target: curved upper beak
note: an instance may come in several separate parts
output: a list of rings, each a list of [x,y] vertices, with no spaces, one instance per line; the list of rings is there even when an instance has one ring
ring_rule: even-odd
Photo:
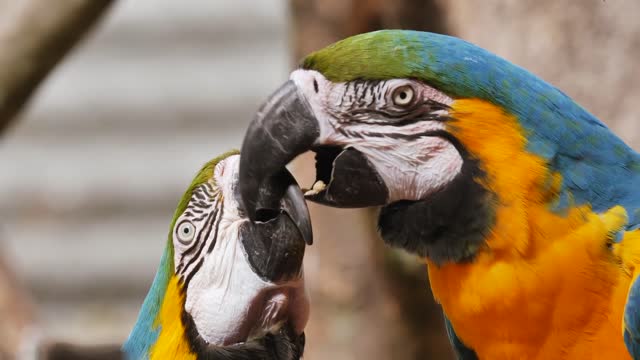
[[[264,198],[265,184],[269,182],[273,174],[281,170],[295,157],[311,148],[319,135],[319,128],[310,106],[293,81],[289,80],[283,85],[264,103],[247,129],[241,150],[239,184],[243,202],[250,219],[255,220],[259,199]]]
[[[289,80],[271,95],[258,111],[247,129],[241,150],[239,181],[240,191],[243,202],[250,219],[254,220],[258,218],[259,202],[272,195],[264,194],[272,177],[281,172],[290,161],[300,154],[309,150],[318,150],[318,157],[322,157],[316,165],[316,169],[323,168],[325,174],[316,174],[327,185],[319,191],[308,192],[307,199],[332,206],[341,207],[365,207],[385,204],[389,193],[386,186],[374,167],[362,153],[354,148],[346,148],[338,147],[337,151],[329,151],[330,156],[321,156],[325,147],[320,138],[320,125],[312,107],[304,94],[293,81]]]

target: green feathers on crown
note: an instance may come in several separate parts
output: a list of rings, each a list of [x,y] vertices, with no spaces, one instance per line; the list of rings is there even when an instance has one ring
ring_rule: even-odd
[[[424,68],[417,66],[422,62],[421,55],[425,46],[418,37],[411,36],[411,32],[396,30],[384,30],[357,35],[347,38],[308,55],[302,62],[302,68],[315,70],[321,73],[330,80],[336,82],[343,82],[358,79],[383,79],[413,77],[421,79],[424,75]]]
[[[193,190],[207,181],[212,178],[214,169],[219,162],[233,155],[239,154],[239,150],[231,150],[207,162],[199,171],[183,195],[175,211],[171,224],[170,231],[173,229],[178,218],[185,210],[191,198]],[[171,231],[169,234],[169,238],[171,241]]]

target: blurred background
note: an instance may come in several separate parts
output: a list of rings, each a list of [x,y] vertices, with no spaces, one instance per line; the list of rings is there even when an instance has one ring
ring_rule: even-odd
[[[163,0],[95,1],[105,6],[83,13],[75,10],[74,27],[60,26],[61,36],[44,37],[44,45],[59,42],[66,46],[45,46],[42,54],[27,46],[55,13],[50,2],[40,0],[0,1],[0,201],[0,333],[0,359],[12,359],[22,337],[35,334],[80,344],[123,343],[135,321],[139,308],[151,282],[165,243],[170,219],[177,202],[196,170],[213,156],[240,145],[243,132],[262,99],[280,84],[303,55],[352,34],[383,28],[405,28],[451,34],[466,39],[519,64],[559,87],[604,121],[636,149],[640,148],[640,121],[636,112],[640,99],[640,37],[640,1],[570,1],[540,0],[535,2],[451,0],[268,0]],[[414,257],[385,248],[375,233],[375,212],[327,209],[311,205],[316,240],[304,260],[312,304],[312,316],[307,329],[306,359],[452,359],[440,315],[429,291],[425,267]],[[7,86],[15,75],[32,89],[57,62],[51,60],[36,77],[19,77],[29,66],[47,59],[64,58],[49,74],[18,117],[13,117],[31,92],[17,91],[20,101],[6,101]],[[29,12],[16,4],[37,6],[27,32],[13,31]],[[294,163],[299,180],[311,184],[311,170]],[[90,33],[66,56],[68,48],[100,17]],[[24,61],[10,57],[23,48],[33,57]],[[60,1],[81,8],[82,1]]]

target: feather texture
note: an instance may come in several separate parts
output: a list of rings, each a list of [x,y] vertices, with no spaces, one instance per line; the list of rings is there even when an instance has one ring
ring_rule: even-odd
[[[622,204],[630,213],[629,229],[640,226],[640,192],[634,190],[640,182],[640,155],[629,147],[606,127],[603,123],[562,92],[526,70],[474,45],[454,37],[424,32],[400,30],[384,30],[350,37],[309,55],[302,63],[303,68],[317,70],[330,80],[339,82],[361,79],[417,78],[456,99],[478,99],[494,104],[517,119],[526,138],[526,149],[546,161],[551,171],[563,175],[560,193],[553,210],[562,213],[572,206],[589,204],[597,213]]]
[[[485,240],[487,246],[472,262],[440,264],[428,261],[431,285],[446,314],[447,329],[459,357],[500,359],[607,358],[640,358],[640,287],[635,269],[640,259],[640,191],[640,155],[621,140],[602,122],[562,92],[526,70],[463,40],[447,36],[414,31],[385,30],[351,37],[312,54],[303,60],[302,67],[318,71],[333,82],[403,78],[418,79],[453,98],[448,129],[479,164],[487,176],[476,180],[495,195],[495,222]]]

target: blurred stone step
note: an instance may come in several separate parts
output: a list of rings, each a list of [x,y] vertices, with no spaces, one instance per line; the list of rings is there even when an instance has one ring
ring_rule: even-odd
[[[40,108],[28,114],[17,128],[12,132],[11,137],[20,137],[19,141],[32,142],[48,141],[53,138],[63,141],[79,137],[112,136],[130,136],[149,137],[174,133],[209,132],[224,133],[244,131],[243,127],[251,120],[264,97],[256,94],[248,94],[222,104],[217,98],[208,103],[190,104],[177,103],[170,106],[163,104],[151,106],[131,104],[127,106],[107,103],[97,104],[91,109],[71,106],[63,109]]]
[[[40,311],[38,313],[43,332],[47,337],[69,342],[78,345],[115,344],[120,344],[124,343],[136,320],[142,302],[142,298],[133,298],[125,296],[118,298],[110,298],[105,300],[95,299],[88,301],[76,301],[65,299],[61,301],[53,300],[42,301],[38,303]]]
[[[288,71],[286,1],[220,0],[189,0],[181,2],[166,0],[137,0],[118,3],[96,31],[61,64],[40,89],[20,122],[0,142],[0,249],[32,292],[39,308],[45,334],[79,344],[122,343],[128,334],[151,283],[167,240],[168,227],[178,200],[202,164],[223,151],[239,147],[245,127],[264,97],[286,78]]]
[[[79,54],[55,72],[40,91],[33,104],[13,133],[17,135],[35,133],[56,136],[82,131],[90,135],[92,126],[97,128],[112,127],[134,128],[146,127],[153,132],[155,126],[170,129],[178,129],[184,115],[208,118],[213,122],[233,124],[237,127],[248,122],[247,116],[257,109],[264,97],[286,78],[286,52],[283,46],[266,42],[247,48],[232,48],[214,49],[192,53],[141,54],[136,56],[86,58],[84,54]],[[156,124],[157,113],[164,113]],[[233,111],[238,111],[239,115],[233,116]],[[217,112],[227,116],[215,116]]]
[[[52,221],[33,219],[14,219],[3,226],[3,249],[16,272],[33,292],[36,298],[41,300],[52,299],[74,301],[88,301],[92,299],[113,300],[129,297],[142,298],[146,293],[152,281],[166,243],[173,209],[166,209],[165,215],[150,216],[143,214],[128,216],[97,217],[91,221],[85,219],[76,222],[73,218]]]
[[[120,39],[140,29],[152,32],[159,29],[165,29],[172,33],[178,33],[186,27],[198,27],[208,31],[217,27],[235,27],[229,30],[243,29],[251,29],[253,24],[268,24],[274,26],[286,26],[286,14],[288,10],[286,1],[222,0],[189,0],[178,2],[173,1],[140,0],[136,1],[121,2],[116,5],[112,14],[103,25],[105,29],[104,34],[116,34]]]
[[[213,126],[209,131],[173,133],[169,132],[148,136],[127,135],[115,136],[108,135],[66,138],[62,141],[53,137],[33,143],[17,136],[10,137],[0,144],[0,168],[4,169],[0,175],[0,222],[9,215],[26,217],[55,215],[80,216],[87,212],[108,213],[123,211],[128,208],[132,211],[146,211],[158,206],[175,205],[195,174],[205,162],[221,153],[240,146],[242,131],[217,131]]]

